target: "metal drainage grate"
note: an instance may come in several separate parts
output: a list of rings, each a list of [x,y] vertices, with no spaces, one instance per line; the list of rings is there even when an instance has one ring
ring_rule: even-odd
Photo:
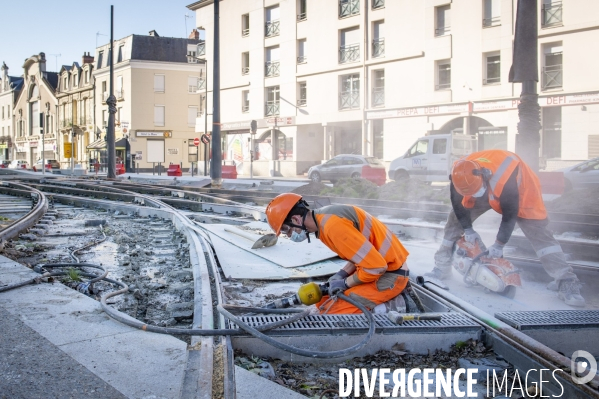
[[[351,333],[355,334],[367,332],[368,323],[364,315],[312,315],[271,331],[269,334],[298,335],[309,333],[314,334],[330,334]],[[376,325],[376,332],[381,333],[412,332],[422,332],[471,331],[477,331],[481,329],[480,325],[474,322],[470,318],[458,313],[442,313],[442,321],[408,321],[398,325],[390,321],[385,315],[377,314],[373,315]],[[288,316],[272,315],[265,315],[261,316],[245,316],[239,317],[242,321],[253,327],[286,319]]]
[[[496,313],[495,317],[513,327],[519,330],[550,328],[557,329],[599,328],[599,310],[556,310],[552,311],[521,311]]]

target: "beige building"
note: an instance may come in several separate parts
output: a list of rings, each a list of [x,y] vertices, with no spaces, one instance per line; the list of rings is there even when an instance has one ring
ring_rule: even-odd
[[[46,71],[46,60],[44,52],[27,58],[23,66],[23,86],[18,96],[13,110],[14,122],[13,136],[14,140],[14,150],[13,159],[25,160],[33,167],[38,160],[42,158],[42,150],[44,159],[58,159],[59,149],[59,144],[56,127],[57,120],[56,115],[58,103],[54,93],[58,82],[58,73]],[[43,114],[45,130],[43,135],[40,126],[40,114]]]
[[[13,111],[15,102],[23,86],[23,77],[8,76],[9,67],[3,62],[1,69],[0,84],[0,107],[1,111],[0,128],[0,161],[7,161],[12,160],[14,139],[11,134],[14,132],[14,115]]]
[[[149,36],[133,35],[114,41],[114,94],[117,99],[115,121],[116,150],[117,162],[124,162],[128,170],[151,172],[158,163],[162,163],[163,171],[170,163],[181,164],[187,171],[190,166],[189,154],[198,151],[194,144],[196,119],[201,108],[202,95],[198,91],[200,77],[205,73],[202,65],[196,63],[195,59],[190,63],[187,56],[190,51],[195,52],[200,41],[196,33],[191,39],[162,37],[152,30]],[[96,140],[87,146],[90,158],[99,159],[102,164],[106,165],[106,128],[109,116],[106,101],[109,95],[109,44],[96,48],[94,77],[95,83],[95,124]]]
[[[67,169],[76,165],[80,165],[85,168],[90,167],[89,154],[86,150],[87,146],[95,140],[93,111],[94,107],[93,57],[87,53],[82,56],[82,65],[75,62],[71,65],[63,65],[60,71],[56,96],[58,100],[58,129],[60,133],[61,143],[71,143],[72,151],[74,156],[70,158],[65,157],[63,144],[60,147],[60,158],[61,168]]]
[[[360,153],[379,157],[387,163],[404,153],[417,138],[428,133],[460,131],[479,135],[479,148],[502,148],[514,151],[518,120],[517,107],[522,85],[508,82],[515,28],[515,0],[329,0],[222,0],[220,4],[221,86],[221,117],[225,158],[236,162],[239,171],[247,174],[249,169],[249,122],[254,119],[259,123],[254,146],[257,157],[254,173],[266,175],[273,169],[276,174],[293,175],[306,172],[309,166],[342,153]],[[539,0],[538,27],[539,82],[538,87],[542,126],[540,155],[550,169],[599,155],[599,75],[595,71],[598,59],[594,49],[599,41],[599,2],[592,0]],[[213,0],[202,0],[189,5],[196,13],[197,25],[206,30],[206,57],[211,65],[213,50]],[[198,122],[198,131],[203,131],[203,123]]]

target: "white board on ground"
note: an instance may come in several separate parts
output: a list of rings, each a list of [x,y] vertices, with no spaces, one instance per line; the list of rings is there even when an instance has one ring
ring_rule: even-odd
[[[252,239],[245,238],[237,234],[226,231],[225,228],[229,230],[238,228],[239,227],[229,225],[209,224],[196,224],[200,227],[228,242],[233,245],[246,251],[283,267],[297,267],[336,257],[337,255],[329,249],[317,239],[312,236],[310,244],[307,240],[299,243],[294,242],[284,237],[279,237],[277,244],[273,246],[256,249],[251,249],[254,242],[263,236],[254,233],[250,230],[239,229],[240,232],[246,233],[256,237]]]
[[[214,247],[224,274],[227,278],[257,280],[274,280],[299,279],[331,275],[336,272],[347,263],[339,258],[334,258],[295,268],[289,267],[282,267],[274,263],[241,248],[233,245],[215,234],[209,233],[213,247]]]

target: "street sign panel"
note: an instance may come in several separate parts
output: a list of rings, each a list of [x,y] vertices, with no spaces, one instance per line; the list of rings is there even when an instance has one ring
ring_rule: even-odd
[[[199,146],[200,142],[200,139],[196,137],[195,139],[194,137],[193,143],[195,146]]]

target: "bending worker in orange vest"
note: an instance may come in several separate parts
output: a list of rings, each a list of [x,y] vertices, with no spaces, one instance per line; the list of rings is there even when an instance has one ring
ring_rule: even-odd
[[[342,292],[363,304],[371,311],[378,305],[387,302],[386,307],[393,308],[393,299],[400,295],[408,283],[408,269],[405,263],[408,253],[398,239],[384,224],[358,207],[343,205],[332,205],[313,210],[309,209],[307,204],[299,194],[287,193],[278,196],[271,201],[266,209],[268,223],[277,235],[284,233],[294,241],[299,242],[309,238],[309,234],[313,233],[329,248],[349,263],[329,279],[329,291],[332,295]],[[316,305],[322,313],[339,314],[361,313],[359,309],[343,300],[327,301],[330,297],[326,296]]]
[[[482,243],[481,237],[472,227],[473,221],[491,208],[503,215],[495,243],[488,248],[490,257],[499,258],[503,256],[503,248],[510,238],[516,223],[530,242],[540,259],[545,270],[555,281],[549,284],[548,288],[558,291],[559,298],[570,306],[585,306],[585,300],[580,294],[580,284],[572,269],[566,262],[561,247],[547,228],[548,223],[547,214],[542,197],[540,184],[537,176],[516,154],[501,150],[486,150],[471,154],[455,162],[452,169],[450,189],[453,210],[449,215],[444,231],[444,238],[441,246],[435,255],[435,268],[427,276],[443,280],[450,277],[454,243],[463,235],[466,241],[473,243],[478,240]]]

